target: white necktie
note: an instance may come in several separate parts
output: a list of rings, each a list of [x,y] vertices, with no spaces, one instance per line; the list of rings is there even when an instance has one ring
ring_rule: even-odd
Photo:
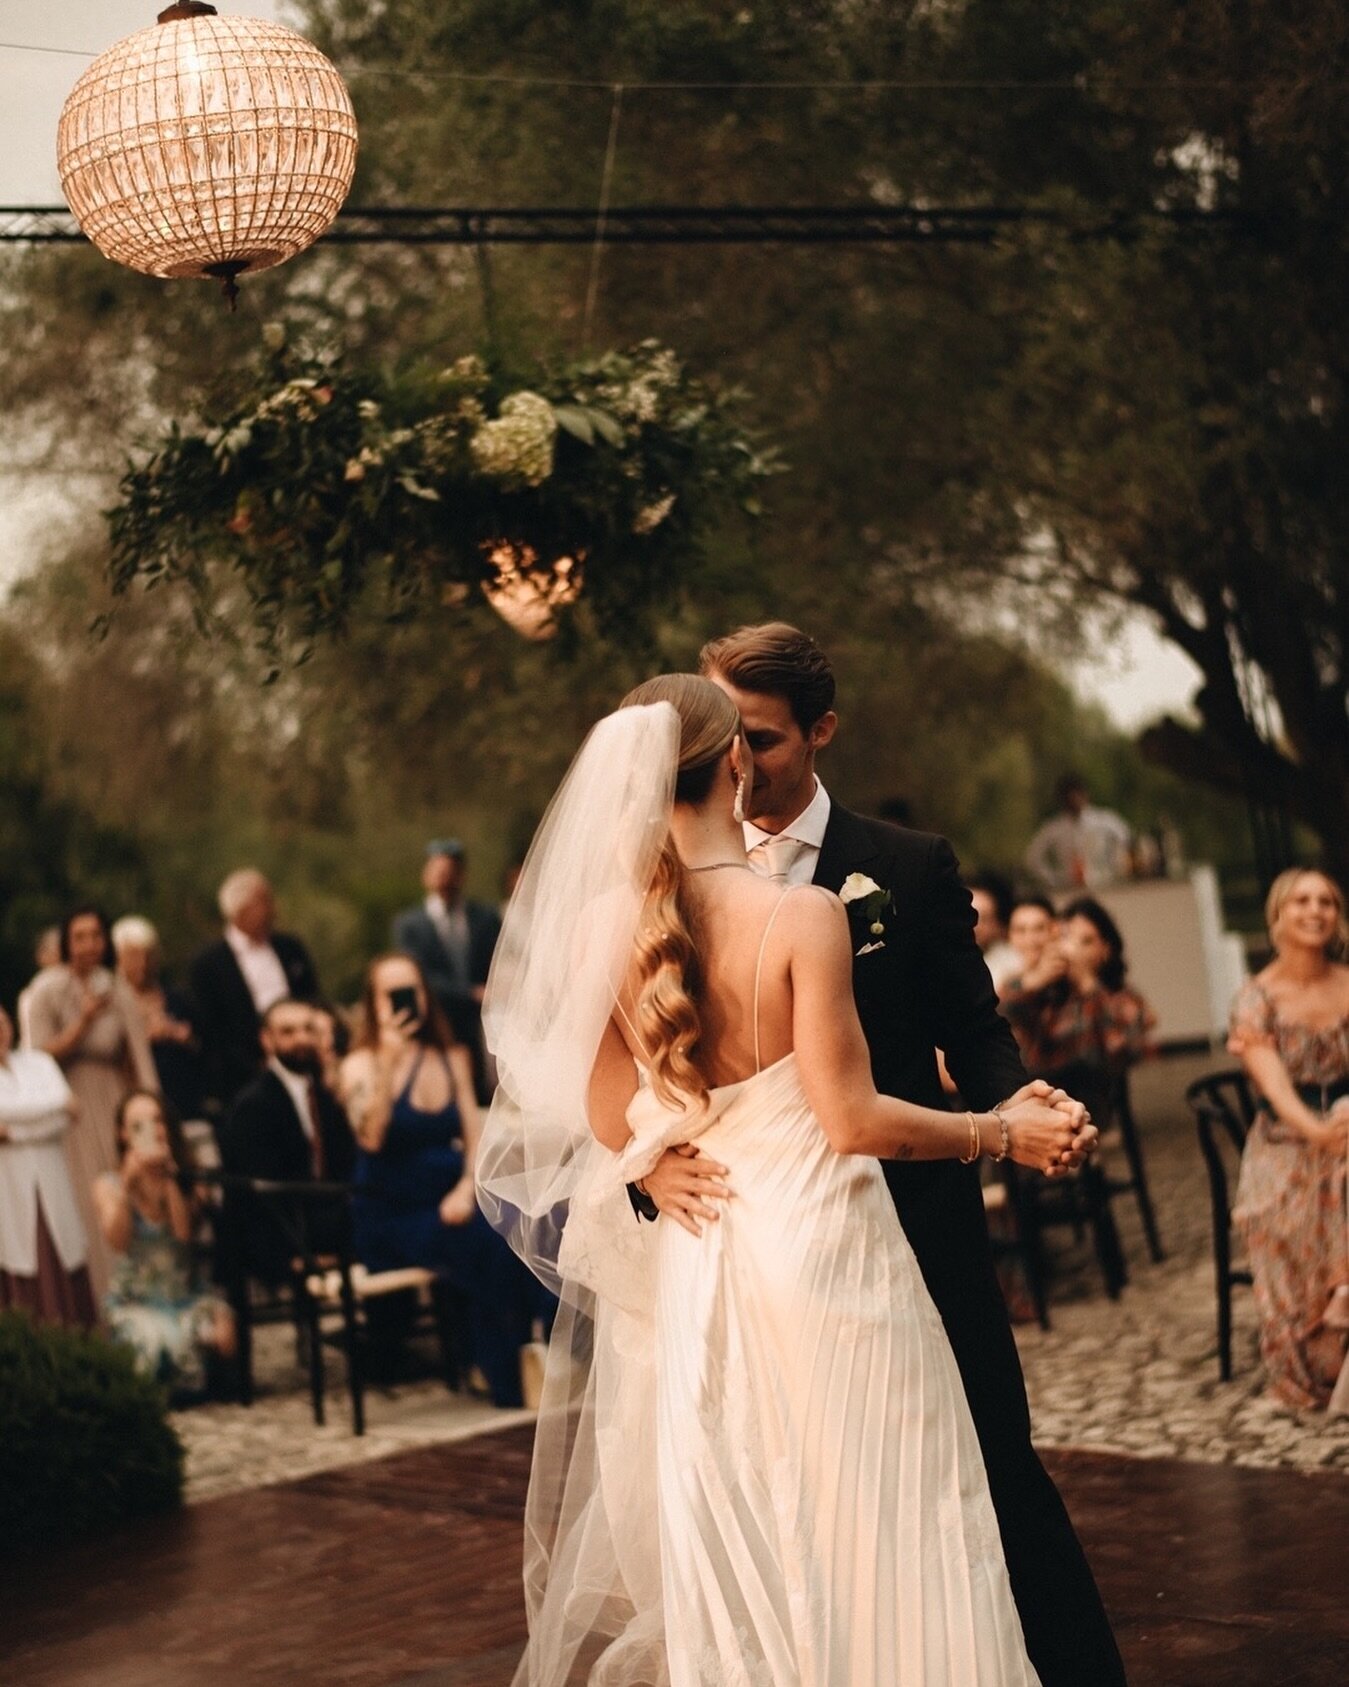
[[[789,836],[780,836],[763,841],[750,852],[750,860],[756,869],[767,876],[772,882],[786,885],[789,881],[789,875],[804,846],[800,840]]]

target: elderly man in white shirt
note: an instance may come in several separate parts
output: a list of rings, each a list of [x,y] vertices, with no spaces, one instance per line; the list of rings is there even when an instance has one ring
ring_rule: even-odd
[[[1086,786],[1080,775],[1068,774],[1058,784],[1061,811],[1044,823],[1034,835],[1024,857],[1027,869],[1050,890],[1095,889],[1129,877],[1132,833],[1122,817],[1110,810],[1091,806]]]
[[[205,1050],[209,1093],[223,1111],[263,1065],[258,1029],[270,1008],[287,997],[312,1002],[318,995],[318,980],[310,954],[299,938],[276,930],[276,908],[273,890],[263,873],[247,867],[230,874],[221,886],[218,903],[226,926],[221,938],[196,957],[191,969],[191,991],[197,1010]]]

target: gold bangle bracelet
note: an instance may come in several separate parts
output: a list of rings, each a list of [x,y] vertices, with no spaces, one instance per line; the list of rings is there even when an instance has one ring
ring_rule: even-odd
[[[967,1155],[960,1157],[959,1163],[966,1165],[973,1164],[980,1156],[982,1150],[975,1116],[972,1111],[967,1111],[965,1115],[969,1128],[969,1151]]]

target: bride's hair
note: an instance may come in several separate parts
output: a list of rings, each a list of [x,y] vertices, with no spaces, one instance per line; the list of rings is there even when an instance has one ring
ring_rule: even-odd
[[[701,984],[688,891],[688,875],[668,833],[638,920],[635,945],[638,978],[635,1019],[649,1058],[652,1089],[663,1102],[704,1104],[708,1086],[693,1062],[702,1032],[698,1003]],[[701,676],[679,673],[658,676],[641,684],[624,698],[621,707],[670,702],[680,718],[680,738],[674,801],[695,804],[705,801],[712,789],[719,765],[742,729],[738,712],[724,691]]]

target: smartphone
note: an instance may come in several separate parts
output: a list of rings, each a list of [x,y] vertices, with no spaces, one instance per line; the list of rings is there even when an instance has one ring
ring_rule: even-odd
[[[155,1162],[168,1158],[168,1149],[163,1139],[161,1127],[157,1119],[141,1118],[131,1121],[128,1136],[131,1147],[145,1160]]]
[[[389,990],[389,1003],[394,1015],[405,1017],[415,1023],[420,1023],[421,1015],[418,1003],[418,995],[414,986],[402,986]]]

